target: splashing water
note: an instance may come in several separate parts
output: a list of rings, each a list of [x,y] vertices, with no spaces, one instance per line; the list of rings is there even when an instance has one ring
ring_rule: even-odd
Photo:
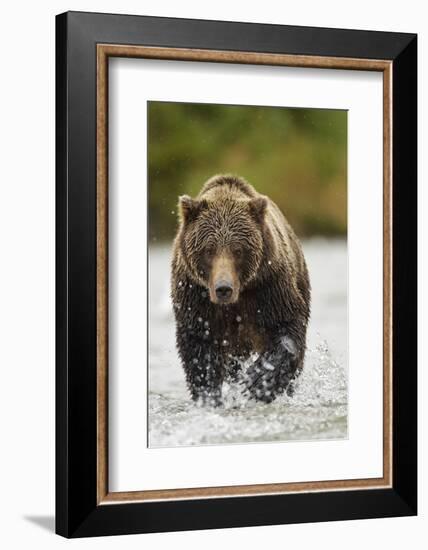
[[[150,446],[156,447],[232,443],[285,441],[290,440],[336,439],[346,437],[347,423],[347,387],[344,369],[331,359],[326,342],[322,342],[313,350],[308,350],[304,369],[295,386],[294,397],[281,396],[272,404],[267,405],[254,402],[243,396],[239,386],[225,384],[223,388],[223,406],[218,408],[203,408],[191,402],[188,396],[180,391],[174,391],[163,394],[151,393],[149,399],[150,437]]]
[[[312,319],[308,334],[308,345],[303,372],[295,383],[294,397],[283,395],[268,405],[252,401],[242,394],[242,388],[236,384],[223,384],[223,405],[217,408],[201,407],[191,401],[184,382],[184,374],[178,359],[174,341],[174,324],[169,303],[165,296],[168,291],[168,281],[159,282],[159,273],[167,273],[168,250],[159,248],[150,251],[150,285],[151,293],[149,345],[149,447],[173,447],[180,446],[280,441],[341,439],[347,437],[347,425],[348,391],[346,361],[347,335],[346,244],[341,241],[308,241],[304,248],[312,281],[313,293]],[[327,264],[331,268],[334,263],[336,276],[333,280],[322,271]],[[328,338],[324,340],[315,330],[320,327]],[[334,352],[330,347],[330,341],[336,342]]]

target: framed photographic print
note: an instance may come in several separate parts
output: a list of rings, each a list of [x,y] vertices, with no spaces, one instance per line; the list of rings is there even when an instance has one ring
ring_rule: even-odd
[[[417,509],[416,326],[416,35],[407,34],[70,12],[56,16],[57,227],[56,516],[58,534],[73,537],[414,515]]]

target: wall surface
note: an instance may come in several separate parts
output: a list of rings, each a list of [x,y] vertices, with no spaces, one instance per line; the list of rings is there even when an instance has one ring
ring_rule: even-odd
[[[258,548],[262,547],[351,549],[380,544],[386,549],[423,548],[428,527],[426,472],[420,468],[420,516],[415,518],[299,525],[82,540],[69,542],[54,535],[54,150],[54,15],[67,10],[79,10],[300,25],[398,31],[419,33],[419,81],[421,98],[426,78],[427,38],[428,25],[423,4],[417,0],[409,0],[405,3],[388,0],[349,2],[334,0],[284,3],[271,0],[255,3],[225,0],[208,3],[186,0],[113,1],[109,0],[84,2],[58,0],[54,2],[8,2],[3,6],[0,21],[0,38],[2,47],[0,100],[0,134],[2,157],[0,165],[0,360],[1,372],[0,395],[1,440],[0,447],[0,545],[8,549],[27,547],[58,548],[70,544],[80,548],[136,548],[144,545],[150,548]],[[420,465],[426,460],[426,440],[421,437],[428,410],[422,398],[426,389],[426,377],[421,367],[419,380],[420,404]],[[421,102],[419,113],[420,127],[420,162],[419,181],[424,182],[425,168],[421,152],[425,150],[426,108]],[[426,205],[426,194],[420,185],[420,214]],[[420,290],[420,321],[425,295]],[[420,262],[420,282],[425,272],[423,258]],[[422,237],[418,243],[422,252]],[[423,327],[420,323],[420,342]]]

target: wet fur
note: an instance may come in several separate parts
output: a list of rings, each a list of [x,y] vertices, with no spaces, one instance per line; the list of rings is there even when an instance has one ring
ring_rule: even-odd
[[[242,379],[245,392],[254,399],[268,403],[285,391],[292,393],[292,381],[302,370],[305,352],[307,325],[310,313],[310,286],[308,273],[299,241],[277,206],[268,198],[261,195],[242,178],[231,176],[215,176],[204,185],[197,198],[183,197],[180,202],[180,224],[174,244],[172,266],[171,289],[176,325],[176,342],[192,398],[207,403],[217,404],[221,402],[221,386],[226,377],[239,378],[240,365],[256,352],[260,355],[250,366]],[[204,251],[209,241],[220,250],[237,242],[244,248],[244,258],[234,266],[240,279],[240,290],[237,302],[222,306],[211,302],[209,291],[209,263],[204,258]]]

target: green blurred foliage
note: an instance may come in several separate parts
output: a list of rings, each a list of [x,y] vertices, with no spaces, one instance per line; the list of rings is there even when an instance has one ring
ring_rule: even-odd
[[[345,235],[347,228],[347,111],[336,110],[157,102],[148,102],[148,122],[149,230],[151,242],[171,239],[176,231],[178,196],[184,194],[196,196],[206,180],[215,174],[230,173],[244,177],[261,193],[268,195],[282,210],[299,236],[321,235],[328,236]]]

